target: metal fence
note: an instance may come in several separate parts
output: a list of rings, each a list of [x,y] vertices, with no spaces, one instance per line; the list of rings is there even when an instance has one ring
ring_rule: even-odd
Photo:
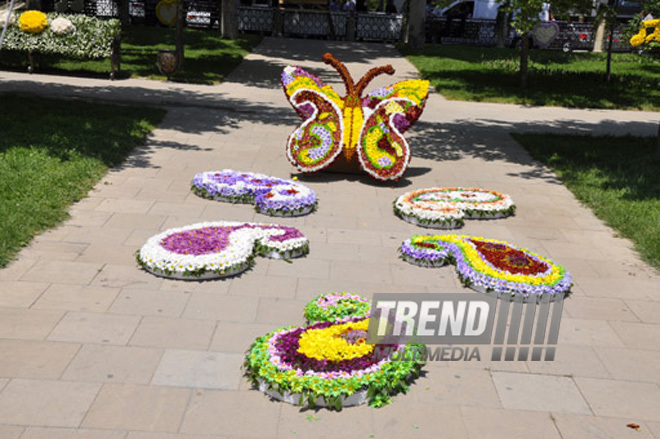
[[[283,15],[281,34],[288,36],[318,37],[336,39],[345,39],[347,34],[348,15],[340,12],[325,12],[306,10],[286,10],[276,12]],[[274,33],[278,33],[275,28]]]
[[[239,32],[341,40],[354,36],[356,40],[396,42],[401,38],[403,16],[376,12],[351,14],[347,12],[339,12],[240,6],[237,11]],[[428,17],[425,24],[427,42],[432,43],[494,46],[496,41],[495,20],[437,17]],[[591,23],[575,23],[557,22],[560,29],[558,37],[550,44],[549,49],[569,51],[576,50],[593,50],[595,31]],[[187,26],[217,28],[219,20],[218,4],[216,0],[189,0],[185,2]],[[156,24],[155,8],[158,0],[129,0],[129,14],[133,23]],[[64,0],[70,3],[84,1],[84,14],[103,17],[119,17],[119,10],[117,0]],[[630,46],[623,36],[622,29],[617,29],[614,34],[613,49],[618,52],[631,50]],[[521,38],[511,29],[506,38],[506,46],[515,47]]]
[[[496,44],[495,20],[466,19],[448,19],[444,17],[433,17],[426,20],[426,41],[432,43],[474,45],[492,46]],[[595,42],[595,30],[592,23],[577,23],[557,22],[560,32],[556,39],[550,44],[549,49],[569,51],[576,50],[592,50]],[[617,28],[614,33],[613,50],[618,51],[630,51],[630,46],[622,36],[623,28]],[[520,43],[520,36],[511,28],[506,38],[506,46],[515,47]]]
[[[495,45],[495,24],[494,20],[465,19],[448,19],[444,17],[434,17],[426,20],[426,38],[427,42],[449,44],[488,45]]]
[[[264,34],[271,33],[274,27],[274,16],[275,12],[273,8],[257,7],[239,7],[237,12],[238,22],[238,29],[243,32],[261,33]]]
[[[367,14],[359,13],[356,17],[356,38],[363,40],[388,41],[394,42],[399,40],[401,36],[402,26],[403,19],[401,15],[379,13]]]

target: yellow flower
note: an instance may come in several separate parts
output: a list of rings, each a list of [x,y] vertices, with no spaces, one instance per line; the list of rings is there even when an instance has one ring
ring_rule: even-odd
[[[31,10],[25,12],[20,16],[19,21],[19,25],[21,30],[25,32],[37,34],[43,32],[48,25],[48,21],[46,16],[43,12]]]
[[[311,329],[302,334],[299,341],[299,347],[298,351],[308,357],[320,360],[341,361],[364,356],[373,352],[373,345],[369,345],[365,343],[350,343],[341,336],[345,333],[356,330],[367,331],[368,327],[368,319],[354,323],[352,322],[342,324],[334,325],[321,329]]]
[[[463,253],[467,262],[478,271],[491,277],[508,281],[526,283],[534,285],[548,284],[553,285],[563,278],[563,269],[558,265],[538,254],[522,248],[518,249],[539,259],[551,267],[550,273],[543,276],[534,276],[519,274],[511,274],[504,270],[498,270],[487,264],[476,248],[465,241],[465,236],[461,235],[436,235],[434,236],[418,236],[412,239],[412,243],[415,244],[429,240],[450,242],[458,246]],[[480,237],[473,237],[473,239],[493,243],[509,245],[507,242],[491,239],[487,239]]]
[[[630,40],[630,44],[635,47],[639,46],[643,44],[645,40],[645,36],[644,36],[640,34],[635,34]]]
[[[655,19],[642,22],[639,32],[630,39],[630,44],[635,47],[640,46],[646,43],[650,43],[654,41],[660,42],[660,19]],[[653,28],[655,28],[653,32],[648,31]]]

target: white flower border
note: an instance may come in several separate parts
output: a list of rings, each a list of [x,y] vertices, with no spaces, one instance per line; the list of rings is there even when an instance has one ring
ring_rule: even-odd
[[[283,394],[273,389],[269,390],[270,385],[262,378],[258,378],[258,389],[262,392],[276,400],[298,406],[300,403],[301,394],[287,391]],[[342,401],[342,407],[349,407],[361,405],[366,403],[369,401],[368,394],[368,390],[360,390],[349,396],[341,395]],[[326,408],[330,406],[325,402],[324,398],[321,397],[316,400],[315,406]]]
[[[168,236],[180,232],[209,227],[237,226],[244,225],[281,227],[276,224],[220,221],[222,222],[204,222],[177,228],[169,229],[149,238],[136,255],[139,264],[147,271],[158,276],[183,280],[201,280],[231,276],[239,273],[249,268],[256,253],[260,254],[266,257],[287,259],[301,256],[308,253],[309,242],[306,237],[292,238],[282,242],[269,241],[267,237],[281,235],[286,231],[279,229],[243,229],[232,232],[229,236],[229,244],[222,252],[202,255],[184,255],[168,251],[159,244]]]
[[[426,228],[441,229],[449,230],[462,227],[464,223],[463,219],[465,216],[463,212],[457,210],[457,213],[447,212],[433,212],[425,210],[419,210],[416,212],[411,212],[412,209],[407,209],[408,211],[400,208],[399,205],[394,205],[395,214],[405,221],[417,226]],[[403,204],[400,206],[409,207],[409,205]],[[417,213],[422,213],[422,215]]]

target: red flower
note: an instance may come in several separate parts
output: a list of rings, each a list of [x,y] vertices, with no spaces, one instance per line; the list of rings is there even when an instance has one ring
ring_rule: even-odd
[[[492,243],[472,239],[471,241],[476,247],[479,253],[484,259],[492,264],[496,268],[512,274],[530,275],[534,275],[546,272],[549,267],[546,263],[532,258],[524,252],[502,244]]]

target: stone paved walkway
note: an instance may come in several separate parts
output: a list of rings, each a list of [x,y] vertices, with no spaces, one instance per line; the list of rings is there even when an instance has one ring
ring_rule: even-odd
[[[628,241],[618,238],[508,136],[512,130],[655,134],[658,113],[574,110],[450,102],[433,93],[422,119],[410,135],[414,156],[407,177],[396,187],[372,184],[363,178],[328,175],[304,179],[320,196],[320,211],[304,218],[278,221],[298,227],[311,239],[311,255],[292,264],[259,258],[254,269],[239,278],[201,283],[162,280],[137,269],[132,256],[148,237],[163,229],[205,220],[272,220],[246,207],[205,201],[189,193],[189,183],[195,172],[229,167],[286,177],[294,170],[284,158],[284,141],[298,120],[284,98],[277,81],[281,67],[291,60],[333,79],[335,74],[318,61],[329,48],[357,75],[375,65],[390,63],[397,69],[396,79],[415,76],[415,69],[388,46],[267,38],[220,87],[195,87],[136,80],[116,82],[0,73],[0,90],[167,105],[169,111],[163,123],[121,168],[112,170],[84,200],[71,207],[71,220],[36,238],[0,276],[0,438],[156,439],[227,438],[368,438],[405,437],[583,439],[660,438],[660,276],[637,258]],[[255,337],[279,326],[302,323],[302,306],[322,291],[347,290],[370,296],[376,292],[461,292],[451,268],[427,270],[398,261],[395,247],[419,229],[392,216],[391,201],[405,190],[432,185],[488,187],[511,194],[520,208],[515,218],[466,224],[462,232],[507,240],[557,259],[575,275],[575,294],[566,303],[555,363],[432,363],[411,391],[383,409],[351,408],[339,414],[320,410],[312,420],[294,406],[273,402],[247,385],[239,370],[243,353]],[[625,427],[631,422],[641,425],[640,432]]]

